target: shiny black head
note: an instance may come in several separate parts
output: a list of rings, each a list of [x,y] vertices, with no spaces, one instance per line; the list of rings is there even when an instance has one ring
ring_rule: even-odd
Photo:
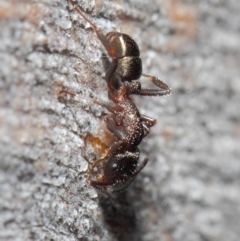
[[[90,184],[99,190],[105,192],[119,192],[124,191],[129,184],[134,180],[139,171],[139,167],[138,163],[139,157],[139,150],[137,149],[133,152],[127,151],[121,154],[117,154],[101,160],[98,165],[93,165],[90,171],[89,176]]]

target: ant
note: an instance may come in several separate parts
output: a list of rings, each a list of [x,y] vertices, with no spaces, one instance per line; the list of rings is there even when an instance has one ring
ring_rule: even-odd
[[[147,157],[139,166],[138,162],[140,153],[137,147],[145,136],[147,136],[150,132],[149,128],[156,124],[156,120],[140,114],[137,108],[130,98],[129,95],[129,91],[124,85],[117,90],[108,90],[109,98],[114,104],[97,100],[98,99],[89,99],[81,96],[78,98],[87,100],[104,107],[111,113],[103,118],[109,131],[119,139],[109,148],[107,150],[104,156],[93,162],[88,171],[88,178],[90,185],[103,192],[120,192],[126,189],[126,188],[134,179],[141,170],[146,166],[148,161]],[[68,94],[74,98],[77,94],[61,89],[60,94]]]
[[[107,72],[105,78],[108,84],[108,89],[113,90],[114,86],[119,86],[119,82],[123,82],[127,89],[129,93],[138,95],[147,96],[158,96],[169,95],[171,92],[170,88],[163,82],[157,78],[157,77],[145,74],[142,74],[142,62],[140,56],[140,51],[136,42],[128,35],[123,33],[117,32],[110,32],[105,35],[98,29],[96,25],[85,16],[75,4],[73,0],[69,0],[72,5],[75,12],[79,14],[79,16],[91,25],[91,27],[96,34],[98,38],[101,42],[112,59],[112,63]],[[140,81],[132,81],[137,80],[142,76],[144,76],[160,89],[142,89]],[[117,74],[116,78],[113,78],[116,72]]]
[[[97,160],[95,160],[89,170],[89,175],[88,177],[90,184],[101,191],[112,192],[119,192],[124,190],[134,179],[140,171],[144,168],[148,161],[146,157],[140,166],[138,163],[140,153],[137,147],[141,142],[144,137],[148,135],[150,131],[150,127],[156,124],[156,120],[146,116],[141,115],[129,96],[129,91],[124,85],[117,90],[113,91],[109,90],[109,97],[113,104],[101,102],[97,100],[92,100],[96,103],[106,108],[111,113],[103,118],[109,131],[113,133],[117,137],[118,141],[113,144],[107,151],[105,155]]]
[[[156,120],[140,114],[137,108],[128,95],[132,94],[148,96],[158,96],[171,94],[168,86],[156,77],[148,75],[142,74],[142,65],[140,57],[140,52],[136,43],[131,37],[126,34],[115,32],[110,32],[105,36],[89,19],[85,17],[79,9],[75,6],[73,1],[69,0],[73,6],[73,10],[89,23],[108,52],[112,59],[112,63],[106,74],[105,78],[108,88],[108,97],[115,104],[103,102],[96,99],[92,99],[93,102],[106,108],[111,113],[104,118],[107,128],[119,139],[107,150],[105,155],[93,162],[88,171],[88,178],[90,184],[101,191],[110,192],[119,192],[124,190],[134,179],[140,171],[144,168],[148,161],[146,157],[140,165],[138,163],[140,153],[137,147],[141,142],[144,137],[148,135],[152,126],[156,124]],[[160,88],[160,90],[152,89],[141,89],[141,84],[137,81],[132,81],[139,79],[141,75],[145,76],[154,84]],[[75,94],[64,90],[60,92],[69,94],[73,97]]]

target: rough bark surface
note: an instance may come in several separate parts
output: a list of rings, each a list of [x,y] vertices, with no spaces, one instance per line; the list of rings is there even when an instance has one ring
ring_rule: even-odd
[[[101,107],[59,96],[59,89],[64,88],[86,97],[107,100],[107,91],[104,76],[106,69],[104,49],[89,25],[73,13],[67,0],[36,1],[0,0],[0,227],[0,240],[33,240],[130,241],[171,241],[194,241],[219,240],[238,241],[240,236],[239,222],[240,212],[240,114],[239,110],[240,96],[240,0],[179,1],[99,0],[78,1],[86,15],[95,22],[104,33],[114,30],[120,30],[130,35],[138,42],[141,52],[144,73],[155,75],[164,80],[172,89],[172,95],[168,97],[143,98],[133,97],[141,113],[159,120],[151,133],[140,146],[142,162],[144,155],[151,160],[125,193],[109,197],[101,195],[88,185],[86,178],[87,165],[99,156],[99,142],[88,142],[85,137],[90,135],[101,138],[100,131],[105,126],[101,122],[101,113],[107,112]],[[148,83],[142,79],[143,85],[149,87]]]

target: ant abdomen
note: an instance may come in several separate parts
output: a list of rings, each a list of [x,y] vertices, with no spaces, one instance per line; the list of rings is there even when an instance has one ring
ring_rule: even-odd
[[[130,81],[139,79],[141,77],[142,73],[142,62],[140,58],[138,57],[124,57],[118,60],[118,66],[116,72],[121,76],[122,80],[122,81],[126,81],[130,82]]]
[[[123,33],[115,32],[109,32],[106,36],[106,37],[110,44],[116,52],[114,53],[117,55],[118,61],[118,66],[116,71],[123,81],[130,81],[139,79],[142,74],[142,62],[140,56],[140,51],[136,42],[128,35]]]
[[[117,57],[120,58],[127,56],[139,57],[140,55],[140,51],[136,42],[128,35],[123,33],[117,32],[110,32],[106,34],[106,37],[109,42],[111,45],[116,51]]]

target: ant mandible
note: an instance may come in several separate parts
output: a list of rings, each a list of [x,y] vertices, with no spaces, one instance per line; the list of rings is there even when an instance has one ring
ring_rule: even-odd
[[[107,72],[105,78],[108,84],[108,89],[113,90],[114,86],[119,86],[119,78],[121,82],[122,81],[126,88],[129,93],[138,95],[147,96],[158,96],[169,95],[171,92],[170,88],[163,82],[157,78],[157,77],[145,74],[142,74],[142,62],[140,56],[140,52],[137,43],[128,35],[123,33],[117,32],[110,32],[105,35],[99,30],[100,29],[82,13],[79,8],[76,7],[73,0],[69,0],[73,7],[73,10],[79,14],[81,18],[90,24],[92,28],[112,59],[112,63]],[[133,80],[138,80],[142,76],[144,76],[160,89],[141,89],[141,83]],[[117,73],[117,79],[112,77]]]

